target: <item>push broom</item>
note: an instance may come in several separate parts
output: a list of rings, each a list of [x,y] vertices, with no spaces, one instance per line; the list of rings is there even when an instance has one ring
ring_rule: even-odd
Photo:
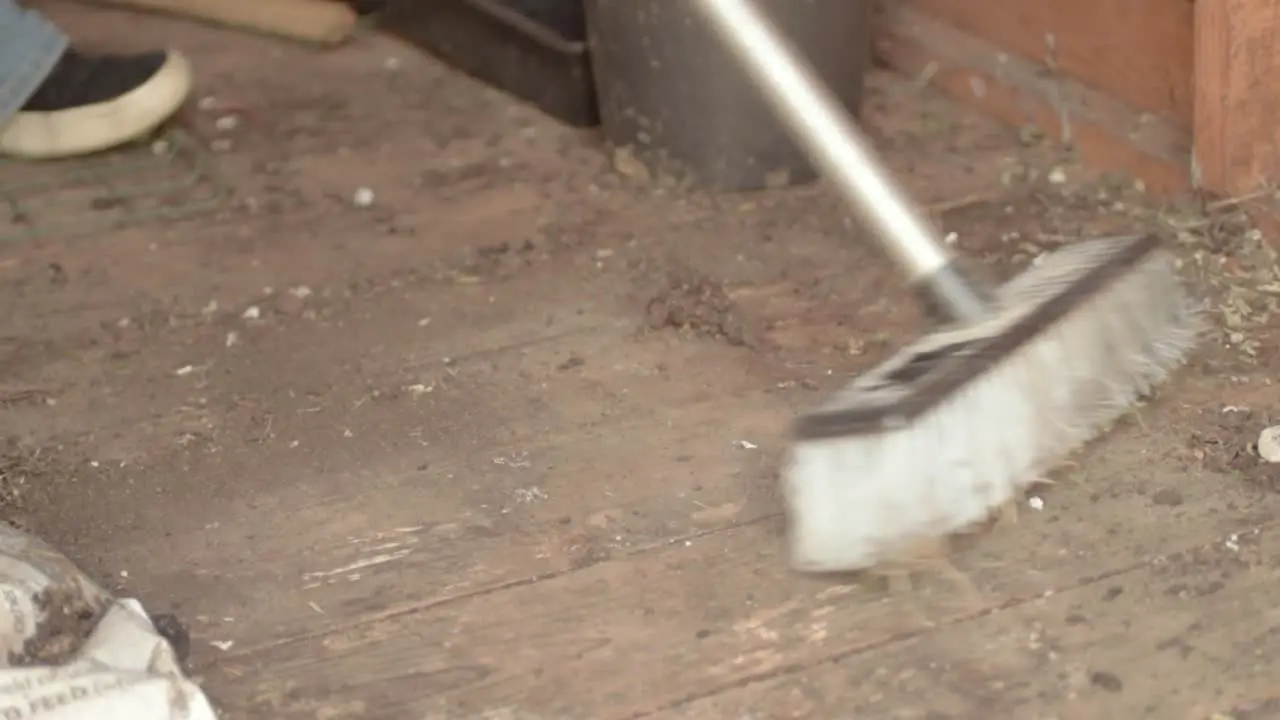
[[[922,544],[973,528],[1013,501],[1068,454],[1102,432],[1186,359],[1198,336],[1197,307],[1176,277],[1173,259],[1155,236],[1112,237],[1076,242],[1041,257],[1033,266],[998,288],[978,284],[938,240],[936,232],[881,165],[853,120],[750,0],[695,0],[694,6],[752,78],[783,123],[905,273],[919,297],[942,323],[796,422],[795,439],[782,479],[792,567],[809,572],[853,571],[899,560]]]

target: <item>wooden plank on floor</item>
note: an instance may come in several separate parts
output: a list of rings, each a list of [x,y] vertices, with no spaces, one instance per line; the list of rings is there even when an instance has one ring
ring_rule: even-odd
[[[795,576],[787,571],[776,527],[764,522],[612,557],[609,561],[510,589],[391,618],[372,616],[329,633],[226,658],[206,670],[212,689],[250,682],[252,690],[231,695],[255,699],[229,709],[244,716],[307,717],[321,709],[337,717],[477,716],[488,710],[549,717],[612,719],[644,717],[753,682],[895,643],[928,630],[922,618],[947,623],[1033,602],[1145,567],[1152,558],[1173,548],[1206,545],[1240,529],[1243,515],[1222,512],[1234,500],[1217,493],[1188,491],[1180,521],[1134,528],[1134,518],[1153,512],[1145,499],[1131,492],[1108,505],[1095,490],[1079,486],[1053,500],[1076,510],[1001,530],[964,561],[987,603],[980,607],[966,606],[964,596],[942,582],[926,583],[913,602],[862,591],[856,586]],[[1132,456],[1126,465],[1111,457],[1109,466],[1137,477],[1152,477],[1148,461]],[[1100,557],[1094,550],[1104,543],[1117,550]]]
[[[637,336],[630,324],[591,319],[584,327],[569,313],[571,335],[518,315],[453,343],[446,332],[434,347],[414,341],[352,360],[354,382],[315,398],[303,393],[306,362],[299,361],[299,375],[279,379],[282,391],[265,407],[273,416],[251,429],[257,443],[238,438],[215,451],[184,456],[184,472],[199,476],[244,478],[245,498],[194,523],[176,517],[166,543],[156,548],[152,531],[133,543],[118,542],[98,564],[107,578],[132,569],[128,590],[191,619],[199,662],[212,652],[211,643],[248,647],[325,633],[353,616],[392,615],[597,563],[614,554],[775,514],[774,481],[779,444],[797,408],[816,400],[811,390],[769,386],[743,350],[714,342],[690,342],[665,333]],[[309,331],[275,337],[272,342],[315,348],[321,342]],[[724,368],[713,383],[692,381],[701,368]],[[294,447],[298,437],[331,439],[321,447]],[[441,347],[458,354],[446,368],[439,359]],[[130,564],[148,557],[145,574]]]
[[[1058,718],[1062,720],[1256,718],[1274,718],[1280,706],[1280,680],[1276,679],[1274,659],[1280,651],[1280,612],[1273,601],[1280,588],[1280,551],[1274,527],[1263,534],[1247,533],[1234,541],[1203,544],[1153,561],[1132,571],[964,622],[950,624],[892,643],[831,659],[652,715],[663,720],[759,717],[820,720],[833,717],[880,718]]]
[[[63,548],[106,578],[117,575],[142,556],[154,557],[160,571],[184,569],[186,551],[175,551],[171,566],[155,555],[154,538],[161,534],[205,551],[216,538],[205,526],[238,527],[244,538],[256,532],[239,520],[314,505],[329,497],[379,489],[379,478],[404,476],[425,463],[461,462],[480,452],[521,451],[520,444],[609,421],[662,417],[673,408],[768,387],[775,382],[744,350],[713,342],[686,342],[672,333],[636,334],[644,315],[641,302],[630,317],[612,296],[607,305],[589,300],[596,287],[584,281],[558,296],[531,298],[529,288],[547,280],[535,275],[495,287],[427,283],[372,292],[356,318],[338,297],[308,299],[316,318],[245,328],[237,321],[238,342],[228,350],[226,327],[211,327],[194,340],[157,349],[151,361],[160,366],[200,365],[189,374],[133,375],[115,371],[100,381],[101,396],[155,396],[155,403],[137,402],[86,415],[95,464],[84,472],[102,478],[61,503],[77,511],[111,516],[111,556],[103,557],[102,542],[82,532],[58,540]],[[202,478],[185,492],[189,512],[180,517],[156,516],[148,498],[171,490],[175,474]],[[706,380],[719,369],[727,370],[712,383]]]
[[[200,533],[202,542],[229,548],[247,531],[256,534],[252,563],[209,554],[194,563],[184,551],[163,554],[148,571],[149,582],[173,589],[170,599],[203,619],[193,622],[192,635],[205,642],[234,642],[243,649],[297,641],[347,627],[353,618],[390,618],[553,577],[670,542],[691,541],[704,533],[776,516],[776,442],[746,450],[734,444],[735,438],[767,436],[789,415],[777,401],[760,394],[693,406],[665,421],[654,417],[568,429],[545,440],[473,452],[423,471],[360,480],[352,490],[288,512],[289,523],[270,523],[278,507],[263,507]],[[705,414],[722,411],[730,415],[723,425],[707,425]],[[186,549],[194,538],[177,538],[175,546]]]

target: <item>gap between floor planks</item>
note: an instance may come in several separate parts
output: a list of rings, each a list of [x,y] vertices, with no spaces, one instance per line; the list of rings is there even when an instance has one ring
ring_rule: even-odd
[[[804,667],[641,716],[666,720],[702,718],[783,717],[795,719],[844,717],[965,718],[984,716],[1070,720],[1165,718],[1256,717],[1231,711],[1280,696],[1271,661],[1280,650],[1280,617],[1272,601],[1280,587],[1279,553],[1275,525],[1231,543],[1202,544],[1152,560],[1128,571],[962,622],[951,623],[861,652],[828,657]],[[1169,677],[1186,679],[1171,686]]]
[[[242,709],[288,717],[294,702],[359,702],[367,717],[406,716],[399,713],[475,713],[506,707],[548,716],[594,718],[639,718],[711,695],[895,644],[926,631],[902,598],[860,597],[854,587],[795,577],[786,571],[777,536],[761,525],[750,524],[683,544],[665,545],[542,581],[385,621],[373,620],[328,635],[277,646],[208,668],[213,686],[257,679],[249,696],[260,700]],[[1199,521],[1143,538],[1128,561],[1073,555],[1044,572],[1027,572],[1037,565],[1035,543],[1005,535],[1006,563],[971,572],[994,602],[983,608],[955,610],[960,595],[943,592],[943,606],[924,609],[936,617],[935,626],[963,622],[1151,566],[1166,548],[1210,546],[1239,524],[1207,511]],[[1076,532],[1090,534],[1085,522]]]
[[[787,414],[761,394],[732,401],[703,402],[692,409],[721,409],[736,418],[724,427],[709,427],[703,422],[676,422],[670,426],[653,417],[554,435],[551,441],[512,444],[433,466],[428,473],[407,473],[358,483],[361,490],[290,511],[286,523],[268,522],[278,511],[266,506],[201,534],[204,541],[231,544],[249,532],[256,536],[253,564],[205,561],[195,566],[194,575],[218,577],[216,586],[189,585],[181,604],[235,617],[234,625],[221,629],[199,626],[197,634],[219,640],[234,638],[244,650],[293,641],[349,626],[350,618],[398,606],[397,614],[588,566],[618,554],[697,537],[708,530],[773,516],[777,511],[773,493],[777,448],[768,446],[747,450],[733,445],[734,435],[764,436]],[[190,562],[180,565],[158,560],[150,581],[160,586],[183,586],[177,580],[194,572]],[[519,478],[493,460],[516,455],[518,447],[530,465]],[[438,491],[423,484],[449,483],[449,476],[466,483],[467,491]],[[540,496],[521,499],[515,493],[536,489]]]

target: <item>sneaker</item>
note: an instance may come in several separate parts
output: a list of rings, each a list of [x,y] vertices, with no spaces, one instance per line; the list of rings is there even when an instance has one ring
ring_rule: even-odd
[[[0,154],[31,159],[52,159],[83,155],[112,148],[149,134],[171,117],[189,96],[192,83],[192,72],[188,61],[176,52],[155,52],[131,55],[90,55],[68,49],[39,88],[8,124],[0,128]]]

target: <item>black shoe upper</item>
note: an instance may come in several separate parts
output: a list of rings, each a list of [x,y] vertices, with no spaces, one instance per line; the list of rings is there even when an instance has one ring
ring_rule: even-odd
[[[157,73],[166,61],[168,55],[164,51],[130,54],[92,55],[69,49],[63,55],[41,85],[23,107],[23,112],[53,112],[111,101],[143,85]]]

